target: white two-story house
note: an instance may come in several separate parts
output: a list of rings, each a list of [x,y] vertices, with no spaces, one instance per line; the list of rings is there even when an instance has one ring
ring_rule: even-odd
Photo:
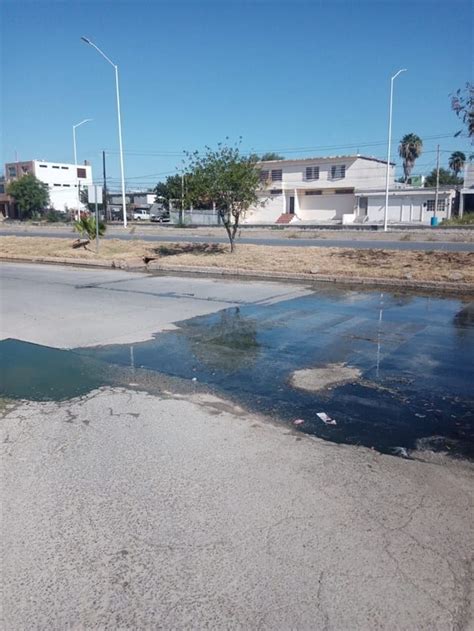
[[[287,223],[294,221],[308,221],[327,222],[331,221],[350,222],[357,214],[359,198],[355,195],[358,190],[376,190],[385,187],[386,169],[387,162],[377,158],[358,155],[278,160],[259,163],[262,186],[260,195],[263,205],[249,209],[244,223],[256,224]],[[394,184],[394,165],[390,164],[389,175],[390,186]]]

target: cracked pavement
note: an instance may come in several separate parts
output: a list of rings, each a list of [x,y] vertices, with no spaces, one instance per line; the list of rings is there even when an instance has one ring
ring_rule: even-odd
[[[436,459],[431,462],[407,461],[360,448],[330,444],[236,410],[208,394],[163,397],[133,390],[103,388],[78,399],[62,402],[24,402],[7,411],[2,424],[3,437],[4,629],[149,629],[153,628],[344,629],[472,629],[472,468],[467,462]]]

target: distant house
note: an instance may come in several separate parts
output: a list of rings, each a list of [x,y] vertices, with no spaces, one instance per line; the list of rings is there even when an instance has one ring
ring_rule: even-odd
[[[138,208],[145,208],[150,209],[155,201],[156,195],[154,192],[146,191],[128,191],[125,196],[125,199],[128,211]],[[110,193],[108,196],[109,209],[113,212],[122,212],[122,197],[121,193]]]
[[[361,223],[382,223],[384,219],[387,162],[378,158],[359,155],[290,159],[261,162],[259,166],[262,185],[260,200],[265,205],[252,208],[248,211],[244,222],[248,224]],[[394,184],[394,163],[389,165],[389,185],[390,189],[388,213],[388,221],[394,223],[429,223],[434,211],[435,190]],[[450,215],[452,202],[455,194],[454,188],[439,192],[437,216],[441,219]]]
[[[60,211],[71,209],[84,208],[79,201],[79,192],[81,187],[85,187],[92,184],[92,167],[87,163],[77,165],[68,163],[49,162],[41,160],[30,160],[21,162],[5,163],[5,178],[6,184],[29,173],[48,185],[50,197],[50,207]],[[16,210],[14,204],[9,204],[8,216],[16,216]]]

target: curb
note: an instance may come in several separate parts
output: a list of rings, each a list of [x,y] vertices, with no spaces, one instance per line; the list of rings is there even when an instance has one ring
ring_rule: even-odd
[[[44,257],[0,257],[0,261],[12,262],[39,263],[95,268],[121,269],[125,271],[133,271],[173,273],[213,276],[224,276],[253,279],[265,279],[279,281],[299,281],[315,283],[319,282],[345,285],[382,287],[438,291],[444,291],[454,293],[474,293],[474,285],[466,282],[432,281],[417,281],[401,279],[369,278],[353,276],[347,277],[298,273],[282,273],[267,271],[255,272],[239,268],[230,270],[225,268],[211,267],[198,267],[178,265],[163,265],[153,260],[147,265],[136,260],[132,261],[120,260],[105,261],[98,259],[87,259]]]
[[[412,289],[423,289],[454,292],[459,293],[474,292],[474,284],[464,282],[434,281],[416,281],[401,279],[369,278],[353,276],[347,277],[298,273],[283,273],[265,271],[255,272],[238,268],[231,270],[225,268],[170,265],[164,266],[155,262],[146,266],[149,272],[159,271],[166,272],[187,273],[220,276],[243,277],[255,279],[288,280],[293,280],[316,283],[321,282],[348,285],[381,286],[396,287]]]

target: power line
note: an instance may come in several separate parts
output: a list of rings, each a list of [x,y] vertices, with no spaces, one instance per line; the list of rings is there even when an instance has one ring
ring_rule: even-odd
[[[361,142],[357,143],[333,145],[323,145],[308,147],[288,147],[268,149],[248,149],[242,152],[244,156],[256,153],[275,153],[284,152],[289,153],[300,152],[305,153],[311,151],[327,150],[346,149],[357,149],[363,147],[382,146],[386,146],[386,140]],[[166,157],[182,157],[186,152],[186,150],[152,151],[147,151],[133,149],[123,152],[128,155]],[[423,137],[423,142],[431,140],[435,140],[454,137],[452,132]],[[106,153],[115,155],[119,153],[116,149],[106,149]],[[468,137],[464,133],[461,137]]]

